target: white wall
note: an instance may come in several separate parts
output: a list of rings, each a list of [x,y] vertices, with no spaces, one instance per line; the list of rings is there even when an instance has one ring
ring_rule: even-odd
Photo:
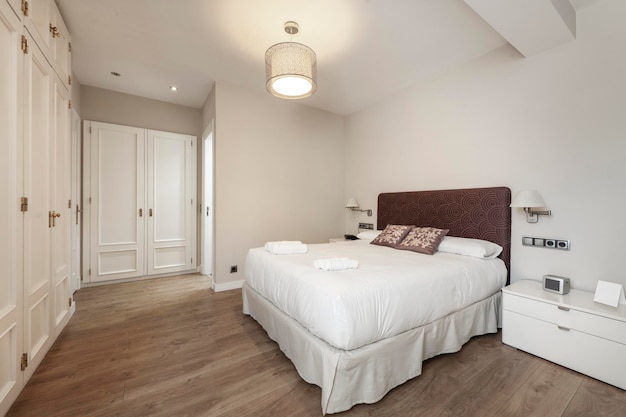
[[[215,262],[214,269],[216,286],[243,280],[244,262],[248,250],[274,240],[299,240],[309,243],[327,242],[330,237],[342,236],[344,227],[345,123],[342,117],[291,101],[278,99],[266,94],[253,93],[231,85],[217,84],[214,88],[215,110],[209,109],[213,104],[210,98],[205,104],[203,124],[207,125],[215,112]],[[238,273],[230,273],[231,265],[238,265]]]
[[[512,281],[524,278],[540,279],[546,273],[571,276],[573,288],[594,290],[598,279],[626,283],[626,274],[621,261],[625,252],[626,221],[623,214],[626,206],[626,24],[626,3],[622,0],[603,0],[577,14],[577,40],[527,59],[522,58],[513,48],[506,46],[471,63],[435,78],[425,81],[347,119],[346,194],[356,197],[364,208],[375,208],[379,192],[494,186],[509,186],[514,193],[522,189],[538,189],[553,212],[553,217],[541,216],[538,224],[527,224],[521,209],[513,209],[512,252]],[[521,235],[572,239],[572,250],[567,252],[521,246]],[[355,229],[357,220],[372,220],[364,215],[347,217],[347,229]]]
[[[73,72],[72,75],[71,96],[72,108],[80,117],[81,113],[81,102],[80,98],[81,92],[81,86],[77,78]]]
[[[200,138],[202,131],[202,114],[200,110],[193,108],[141,97],[85,85],[80,86],[80,114],[82,119],[151,129],[193,135]]]

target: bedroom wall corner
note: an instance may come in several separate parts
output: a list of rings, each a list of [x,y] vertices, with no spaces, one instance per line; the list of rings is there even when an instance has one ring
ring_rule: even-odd
[[[215,245],[214,280],[216,288],[228,288],[236,282],[242,283],[244,276],[244,262],[249,248],[262,246],[266,241],[285,240],[300,240],[306,243],[322,243],[344,232],[345,122],[343,117],[291,101],[278,99],[267,94],[249,91],[235,85],[217,84],[215,88]],[[236,273],[230,273],[230,266],[238,266]]]
[[[80,98],[81,94],[81,85],[78,79],[74,73],[72,73],[71,95],[72,109],[81,117],[81,102]]]
[[[626,71],[626,2],[619,0],[603,0],[580,10],[577,15],[577,39],[529,58],[524,58],[507,45],[466,64],[412,86],[374,106],[349,116],[347,121],[346,192],[357,198],[364,208],[375,208],[379,192],[498,186],[508,186],[514,194],[521,189],[538,189],[553,213],[551,217],[541,216],[537,224],[527,224],[522,209],[513,209],[511,276],[513,281],[525,278],[539,280],[545,273],[571,277],[573,288],[594,291],[598,279],[626,284],[621,261],[626,224],[622,219],[626,196],[623,191],[626,174],[625,108],[626,86],[624,75]],[[521,246],[521,237],[526,236],[571,239],[571,251],[561,251]]]

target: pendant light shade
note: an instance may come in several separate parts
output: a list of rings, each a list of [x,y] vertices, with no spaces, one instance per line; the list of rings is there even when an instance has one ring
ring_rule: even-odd
[[[317,89],[316,75],[317,65],[316,53],[310,48],[300,43],[292,42],[282,42],[274,45],[267,49],[265,56],[266,78],[266,89],[274,96],[287,99],[298,99],[311,96]],[[296,22],[286,22],[285,31],[290,34],[298,33],[298,28]]]

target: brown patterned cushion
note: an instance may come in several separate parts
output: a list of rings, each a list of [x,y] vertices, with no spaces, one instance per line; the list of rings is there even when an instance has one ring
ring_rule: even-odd
[[[383,246],[396,247],[415,226],[395,225],[387,225],[383,231],[373,240],[369,243]]]
[[[414,251],[417,252],[432,255],[436,252],[439,245],[449,230],[447,229],[440,229],[429,227],[417,227],[412,229],[400,243],[394,247],[397,249]]]

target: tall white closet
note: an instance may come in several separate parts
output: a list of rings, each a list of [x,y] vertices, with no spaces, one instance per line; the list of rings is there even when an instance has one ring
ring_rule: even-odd
[[[93,283],[189,271],[196,269],[196,136],[90,121],[84,121],[84,160],[83,225],[85,233],[83,265],[84,282]]]
[[[70,143],[70,39],[53,0],[15,1],[0,0],[0,196],[0,328],[0,415],[4,415],[70,318],[75,308],[70,285],[71,271],[70,235],[71,173],[68,169],[71,154]]]

